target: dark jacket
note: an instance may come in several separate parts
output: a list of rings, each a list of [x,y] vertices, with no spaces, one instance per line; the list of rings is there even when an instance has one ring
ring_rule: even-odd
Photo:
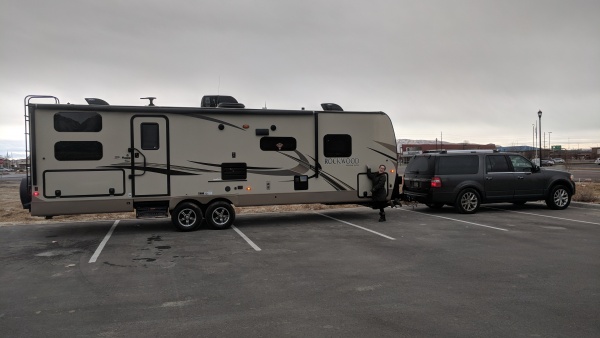
[[[372,183],[372,187],[371,191],[373,200],[379,202],[384,202],[387,200],[386,181],[386,173],[378,174],[380,173],[372,173],[369,169],[367,172],[367,176],[371,179]]]

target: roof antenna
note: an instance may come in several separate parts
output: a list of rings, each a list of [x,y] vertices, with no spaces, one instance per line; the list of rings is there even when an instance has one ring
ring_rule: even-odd
[[[147,106],[155,106],[153,102],[154,99],[155,101],[156,97],[144,97],[139,99],[148,99],[149,101],[149,105]]]

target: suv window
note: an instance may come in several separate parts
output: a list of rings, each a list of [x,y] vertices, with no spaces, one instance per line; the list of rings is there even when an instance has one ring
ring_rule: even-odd
[[[434,171],[434,158],[431,156],[414,156],[410,161],[405,171],[409,173],[422,174],[426,174],[433,175]]]
[[[465,155],[461,156],[442,156],[439,158],[438,175],[460,175],[475,174],[478,172],[479,162],[479,157],[476,155]]]
[[[532,164],[528,160],[521,156],[517,155],[509,155],[509,157],[516,172],[532,172],[533,170]]]
[[[486,157],[486,171],[487,173],[498,172],[512,172],[508,163],[505,156],[503,155],[491,155]]]

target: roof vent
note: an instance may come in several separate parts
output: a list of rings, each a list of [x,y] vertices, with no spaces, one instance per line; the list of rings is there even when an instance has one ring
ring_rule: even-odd
[[[324,111],[343,111],[343,109],[338,105],[334,103],[322,103],[321,106]]]
[[[101,99],[95,98],[85,98],[86,102],[90,105],[109,105],[107,102]]]

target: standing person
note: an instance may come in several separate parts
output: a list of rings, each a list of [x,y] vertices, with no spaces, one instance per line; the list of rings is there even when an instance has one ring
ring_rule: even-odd
[[[380,214],[379,222],[383,222],[386,221],[384,208],[385,208],[387,204],[386,181],[386,165],[380,165],[377,173],[372,173],[369,167],[367,165],[367,176],[371,179],[372,183],[372,190],[371,188],[374,209],[379,209],[380,211],[379,216]]]

